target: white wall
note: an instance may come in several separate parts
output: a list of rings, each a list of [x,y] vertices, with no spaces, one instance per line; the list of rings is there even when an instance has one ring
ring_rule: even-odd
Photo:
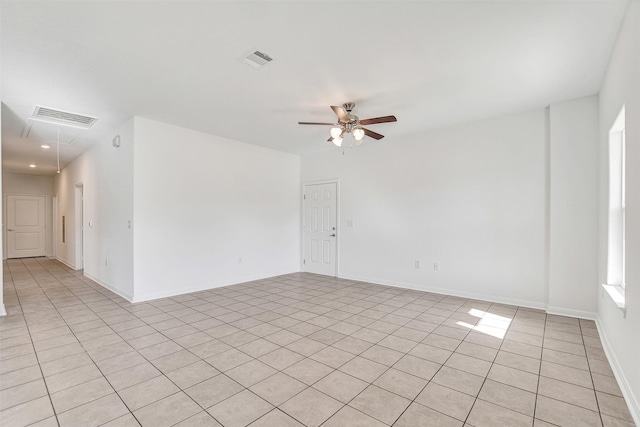
[[[173,295],[292,272],[299,271],[300,237],[300,164],[298,156],[264,148],[142,118],[135,117],[134,216],[135,286],[134,297],[136,301]]]
[[[52,224],[52,206],[53,184],[53,177],[49,176],[44,176],[3,172],[2,185],[3,201],[6,201],[6,194],[33,195],[42,195],[46,196],[45,207],[45,220],[46,224],[45,235],[45,255],[49,257],[53,255]],[[3,241],[5,249],[3,255],[3,259],[7,259],[6,248],[6,230],[3,226],[3,233],[4,237]],[[3,220],[6,225],[6,213],[3,209]]]
[[[598,238],[598,96],[593,96],[550,105],[549,192],[550,231],[549,236],[549,312],[582,317],[592,317],[596,311],[598,286],[597,276]]]
[[[7,314],[4,304],[4,268],[0,270],[0,316],[3,316]],[[1,115],[1,107],[0,109],[0,166],[2,163],[2,153],[1,122],[2,124]],[[0,239],[0,247],[4,248],[4,239]],[[0,200],[0,209],[5,205],[1,197]],[[2,177],[0,173],[0,188],[2,188],[2,181],[1,183]],[[1,84],[0,86],[0,93],[1,91]],[[4,229],[4,225],[2,228]]]
[[[340,276],[344,277],[544,308],[546,304],[545,197],[545,112],[541,110],[443,129],[392,141],[384,140],[377,142],[369,139],[361,146],[342,153],[338,149],[302,158],[302,183],[339,177],[341,187],[340,242]],[[414,260],[421,260],[422,268],[414,268]],[[353,220],[353,228],[345,227],[347,220]],[[433,262],[439,262],[439,271],[433,269]]]
[[[598,322],[600,331],[603,336],[609,357],[635,419],[636,424],[640,424],[640,160],[640,3],[631,2],[620,33],[600,92],[599,185],[600,190],[599,207],[599,251],[598,274],[600,283],[606,283],[608,211],[608,132],[622,106],[626,107],[626,300],[627,307],[626,317],[622,317],[621,312],[609,297],[601,292],[598,298]]]
[[[133,220],[133,118],[111,135],[106,136],[102,141],[79,157],[61,171],[54,179],[54,192],[58,195],[57,258],[76,269],[76,244],[75,188],[78,184],[82,184],[84,193],[84,274],[129,299],[133,296],[133,232],[128,227],[128,221]],[[62,243],[62,230],[61,223],[63,214],[66,218],[66,240]],[[112,146],[112,139],[117,133],[121,138],[121,145],[118,149]]]

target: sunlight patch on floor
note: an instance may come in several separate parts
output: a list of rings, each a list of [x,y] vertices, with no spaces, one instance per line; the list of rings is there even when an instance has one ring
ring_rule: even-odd
[[[476,325],[474,325],[461,321],[456,322],[457,325],[479,332],[501,339],[503,339],[511,322],[510,318],[477,309],[470,309],[467,313],[480,319]]]

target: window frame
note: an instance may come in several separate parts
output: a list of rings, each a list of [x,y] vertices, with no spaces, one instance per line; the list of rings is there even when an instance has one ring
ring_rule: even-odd
[[[608,197],[607,265],[606,282],[603,286],[616,305],[623,311],[623,317],[626,313],[626,301],[625,297],[626,285],[625,275],[626,249],[625,245],[626,235],[625,231],[626,189],[626,140],[625,106],[623,106],[610,129],[608,135],[608,184],[609,188]]]

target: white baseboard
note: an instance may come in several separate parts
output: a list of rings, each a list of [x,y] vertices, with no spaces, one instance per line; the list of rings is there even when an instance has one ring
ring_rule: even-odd
[[[59,257],[56,257],[55,259],[60,262],[69,267],[70,268],[74,269],[72,270],[77,270],[77,269],[74,264],[71,263]]]
[[[288,270],[286,271],[272,272],[241,277],[229,283],[222,283],[213,285],[209,283],[182,289],[173,289],[161,292],[141,294],[136,294],[134,285],[134,295],[131,301],[135,303],[159,299],[196,292],[228,286],[247,282],[251,281],[260,280],[272,277],[299,272],[299,270]]]
[[[623,370],[609,342],[599,316],[596,319],[596,324],[604,351],[616,379],[619,385],[626,403],[633,419],[636,425],[640,426],[640,402],[635,395]]]
[[[459,291],[449,289],[427,286],[420,286],[415,284],[400,282],[348,275],[340,275],[339,278],[359,281],[383,285],[400,288],[415,290],[459,297],[479,300],[489,302],[512,305],[542,310],[546,310],[547,305],[543,303],[529,301],[516,299],[498,297],[489,295],[469,292]]]
[[[546,310],[548,314],[558,315],[591,320],[596,320],[597,316],[597,313],[577,310],[548,306]]]
[[[4,304],[0,304],[0,316],[6,316],[7,314]]]
[[[132,296],[108,284],[104,282],[98,278],[90,275],[85,272],[83,275],[101,286],[118,295],[130,302],[134,302]]]

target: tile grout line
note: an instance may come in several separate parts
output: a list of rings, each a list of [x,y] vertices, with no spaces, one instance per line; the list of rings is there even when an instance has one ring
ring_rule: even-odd
[[[586,347],[587,347],[584,341],[584,335],[582,335],[582,324],[579,319],[578,323],[580,328],[583,348],[585,352],[585,357],[587,364],[589,368],[589,374],[593,387],[594,398],[596,402],[596,406],[598,410],[598,416],[602,425],[604,426],[606,425],[604,421],[600,407],[600,402],[598,398],[598,394],[596,388],[595,382],[593,378],[593,373],[591,369],[591,363],[590,363]]]
[[[495,359],[496,359],[504,343],[506,335],[511,327],[513,320],[516,316],[519,309],[518,307],[509,322],[509,326],[504,330],[504,335],[501,339],[500,345],[497,349],[496,354],[491,362],[489,369],[483,380],[478,392],[474,398],[474,401],[469,410],[463,422],[464,425],[466,425],[471,414],[476,404],[479,399],[479,396],[482,391],[490,373],[495,363]],[[502,407],[502,405],[495,405]],[[532,418],[532,425],[533,423],[533,416]],[[504,408],[510,410],[510,408]],[[488,403],[493,403],[492,401]]]
[[[109,385],[113,391],[113,393],[110,393],[106,396],[102,396],[96,399],[91,400],[82,404],[66,410],[60,413],[61,414],[83,406],[87,404],[91,403],[108,396],[112,394],[117,394],[118,398],[125,406],[131,415],[135,418],[135,416],[132,411],[130,411],[128,407],[106,376],[99,367],[93,357],[89,353],[82,343],[77,337],[74,330],[72,329],[72,325],[68,324],[61,314],[61,317],[78,343],[83,349],[84,353],[90,358],[92,363],[100,373],[105,380]],[[62,282],[59,282],[65,289],[81,301],[83,305],[95,315],[102,321],[99,315],[92,310],[87,304]],[[83,384],[93,380],[90,380],[67,388],[62,390],[66,390]],[[126,414],[108,421],[104,424],[120,418],[126,415]],[[55,305],[52,301],[52,304],[56,310],[60,314]],[[54,407],[54,412],[56,415],[56,420],[58,414]],[[77,369],[78,368],[73,368],[69,370]],[[105,323],[108,327],[110,326]],[[85,322],[81,322],[80,324]]]
[[[250,327],[246,328],[236,326],[232,323],[240,322],[245,319],[254,319],[264,324],[272,324],[269,323],[278,319],[273,319],[269,321],[264,321],[253,317],[260,314],[246,314],[242,311],[254,308],[262,309],[259,305],[276,304],[276,295],[280,295],[288,300],[287,303],[275,308],[264,309],[263,313],[268,312],[272,312],[277,314],[282,318],[289,318],[297,320],[298,322],[292,325],[283,327],[281,326],[277,326],[282,331],[294,332],[289,330],[299,324],[307,324],[317,326],[316,324],[309,323],[306,321],[319,317],[327,317],[335,321],[335,322],[309,334],[299,334],[301,338],[291,343],[286,344],[288,345],[294,343],[303,339],[303,338],[316,340],[308,337],[320,331],[326,330],[344,335],[344,336],[337,341],[327,345],[325,342],[317,341],[326,346],[324,348],[308,356],[301,354],[303,358],[307,359],[319,352],[327,348],[336,349],[342,351],[346,351],[334,346],[338,342],[343,339],[349,337],[356,339],[353,335],[359,331],[365,329],[369,329],[369,325],[378,321],[392,324],[397,327],[392,332],[382,332],[375,329],[370,330],[380,332],[386,336],[374,343],[367,341],[368,344],[372,344],[367,349],[355,354],[350,351],[347,351],[352,357],[348,360],[352,360],[357,357],[362,357],[368,360],[373,360],[360,355],[365,352],[370,348],[374,346],[378,346],[395,351],[399,351],[392,347],[388,347],[383,344],[380,344],[381,341],[389,337],[395,337],[407,340],[402,336],[398,335],[394,335],[397,330],[404,328],[413,329],[406,325],[413,320],[416,320],[420,315],[425,314],[431,309],[435,308],[436,305],[443,303],[449,296],[443,296],[437,301],[426,299],[423,301],[428,301],[434,303],[429,306],[422,306],[426,308],[421,310],[419,314],[412,317],[406,317],[402,314],[396,314],[396,316],[404,317],[411,320],[403,324],[393,323],[390,320],[382,320],[407,306],[415,303],[415,301],[421,299],[415,295],[412,290],[405,290],[401,292],[388,292],[387,287],[382,287],[383,290],[374,292],[369,290],[367,287],[358,287],[348,292],[345,290],[351,285],[358,285],[360,282],[350,283],[346,283],[341,285],[337,285],[328,281],[303,281],[301,290],[297,292],[292,291],[294,284],[288,283],[292,281],[299,280],[294,278],[288,279],[288,278],[279,282],[272,280],[268,280],[269,283],[276,283],[278,291],[276,292],[271,292],[265,295],[265,292],[259,289],[260,284],[252,284],[244,289],[238,290],[229,289],[228,292],[213,292],[213,294],[205,294],[209,291],[200,291],[193,294],[203,294],[203,296],[193,297],[190,299],[173,299],[176,297],[169,297],[166,304],[156,306],[152,304],[149,304],[150,307],[167,315],[173,319],[177,320],[183,323],[183,326],[191,326],[191,322],[184,322],[181,318],[189,315],[186,315],[179,317],[171,313],[187,309],[198,312],[212,319],[215,319],[225,325],[238,329],[235,333],[243,332],[252,333],[247,331]],[[223,338],[225,337],[216,338],[210,335],[202,329],[199,329],[191,334],[182,335],[175,338],[170,338],[164,334],[164,332],[174,328],[170,328],[161,330],[157,329],[152,325],[163,322],[164,320],[152,323],[148,323],[133,312],[128,310],[117,298],[110,298],[107,292],[102,293],[97,289],[91,286],[90,283],[80,280],[85,285],[90,289],[92,293],[96,293],[106,300],[104,301],[89,301],[85,302],[83,298],[84,294],[77,294],[73,291],[80,285],[75,285],[72,290],[59,280],[55,280],[61,285],[71,294],[88,310],[93,314],[116,335],[126,343],[129,344],[127,340],[123,338],[120,334],[124,331],[132,329],[135,329],[135,327],[116,332],[112,326],[117,324],[126,322],[126,320],[122,322],[109,323],[103,319],[109,319],[116,316],[112,316],[102,317],[101,313],[112,311],[106,308],[109,304],[114,304],[113,310],[120,309],[124,310],[129,315],[139,320],[145,325],[150,327],[156,331],[151,333],[157,333],[167,338],[167,342],[172,342],[177,345],[183,350],[187,351],[192,355],[190,348],[195,346],[185,347],[174,340],[177,339],[198,333],[203,333],[210,336],[212,339],[227,344],[219,338]],[[252,307],[244,307],[232,310],[232,312],[227,314],[236,313],[245,316],[241,319],[233,320],[228,322],[220,320],[213,316],[206,314],[206,311],[199,311],[196,307],[199,305],[205,305],[205,303],[196,305],[188,305],[187,303],[196,299],[206,301],[207,306],[209,304],[218,305],[210,300],[215,298],[220,298],[224,300],[232,300],[237,301],[231,305],[240,304],[249,305]],[[357,316],[363,316],[361,313],[368,310],[375,310],[378,305],[383,305],[395,309],[389,312],[388,309],[381,311],[385,315],[379,318],[364,316],[373,321],[364,326],[348,322],[348,319]],[[415,344],[407,351],[399,350],[402,354],[401,358],[407,355],[416,347],[420,344],[431,345],[423,342],[426,338],[432,335],[447,337],[447,335],[441,335],[432,331],[440,327],[451,327],[444,324],[447,320],[451,320],[454,315],[459,312],[459,309],[465,305],[460,305],[456,311],[446,310],[451,313],[444,321],[440,322],[437,327],[429,332],[425,338],[417,342],[412,339],[408,340]],[[236,350],[248,355],[253,360],[257,360],[262,363],[259,358],[271,352],[255,357],[248,353],[246,353],[239,348],[244,345],[262,339],[271,342],[273,342],[266,339],[270,335],[259,335],[253,334],[257,337],[251,341],[237,345],[229,344],[230,349]],[[315,305],[324,307],[330,310],[321,312],[308,311],[308,307],[304,308],[300,308],[299,305],[308,305],[310,299],[315,297],[320,297],[324,301]],[[346,334],[337,330],[329,329],[331,326],[344,322],[358,327],[359,328],[349,334]],[[440,366],[436,372],[431,378],[435,377],[440,370],[454,354],[467,337],[471,331],[467,331],[464,338],[458,343],[449,356]],[[30,275],[37,285],[41,294],[42,293],[53,305],[53,301],[49,297],[45,290],[41,287],[39,282],[27,267]],[[292,316],[296,313],[301,311],[314,314],[314,316],[304,320]],[[367,383],[367,388],[371,385],[392,368],[393,368],[398,361],[386,367],[384,371],[372,381]],[[326,315],[334,311],[339,311],[350,315],[345,318],[339,318],[328,316]],[[258,298],[267,301],[257,305],[246,303],[254,298]],[[362,310],[356,312],[343,310],[340,309],[347,306],[357,307]],[[296,312],[290,312],[286,314],[282,314],[282,312],[274,311],[276,310],[287,308],[296,309]],[[504,338],[503,338],[499,348],[497,350],[489,369],[496,363],[495,360],[499,351],[501,351],[502,345],[504,342]],[[154,366],[155,366],[152,360],[148,359],[137,351],[134,347],[132,350],[138,354],[147,362]],[[300,355],[295,350],[288,349],[286,345],[281,345],[278,343],[273,343],[279,347],[275,351],[279,349],[286,349]],[[353,299],[354,294],[360,298],[345,303],[338,301],[344,298]],[[318,379],[312,384],[307,386],[303,391],[309,388],[313,388],[314,385],[327,376],[321,377],[323,378]],[[540,379],[542,356],[540,357],[540,366],[538,370],[538,386],[540,382]],[[328,375],[340,369],[345,364],[349,362],[347,361],[337,368],[329,367],[333,370]],[[199,356],[195,355],[199,360],[192,363],[198,363],[199,361],[203,361],[209,365],[211,364]],[[411,298],[408,300],[396,300],[396,298],[404,296]],[[286,375],[283,370],[288,368],[281,369],[276,369],[274,375],[277,373],[282,373]],[[589,371],[593,382],[593,373],[590,367],[588,357],[587,362],[589,367]],[[66,326],[70,329],[70,325],[66,321],[64,317],[60,317]],[[341,408],[347,405],[360,394],[358,394],[348,402],[342,405]],[[544,349],[544,337],[547,333],[543,332],[543,343],[541,347],[542,352]],[[254,395],[256,394],[247,387],[242,386],[244,390],[248,390]],[[356,305],[355,302],[368,302],[364,305]],[[329,289],[323,288],[323,284],[330,284]],[[409,404],[405,410],[414,402],[417,397],[417,395]],[[173,382],[163,371],[161,374]],[[179,390],[184,391],[183,388],[174,383],[178,388]],[[514,314],[514,318],[520,308],[518,306]],[[268,376],[258,382],[258,383],[272,377]],[[392,300],[396,302],[393,304],[385,304]],[[422,390],[432,381],[428,380]],[[77,339],[75,332],[71,330],[72,335]],[[173,307],[169,310],[165,311],[164,307],[169,307]],[[560,337],[560,341],[572,343],[572,341],[565,341]],[[477,400],[479,393],[475,397],[473,406]],[[586,351],[586,345],[583,339],[583,347]],[[485,377],[482,384],[486,382],[488,373]],[[511,324],[504,333],[506,334],[511,327]],[[396,393],[382,388],[386,391],[397,395]],[[335,303],[342,304],[342,306],[336,307]],[[156,345],[161,343],[157,343],[150,346],[144,347],[142,349]],[[60,313],[54,303],[55,310],[60,314]],[[33,347],[33,340],[30,335],[32,347]],[[470,357],[474,357],[480,360],[486,360],[484,359],[480,359],[474,356],[467,356]],[[561,350],[553,350],[563,353],[565,352]],[[175,353],[170,353],[162,357],[168,356]],[[579,325],[582,332],[582,324],[580,323]],[[468,299],[462,299],[465,301],[473,301]],[[546,319],[545,324],[543,331],[546,329]],[[324,304],[334,303],[333,305],[326,305]],[[191,366],[191,364],[188,364],[183,367]],[[193,386],[203,381],[201,381],[190,386]],[[111,344],[104,347],[108,347],[115,344]],[[213,355],[220,354],[225,352],[220,352]],[[417,331],[426,332],[418,329],[416,329]],[[394,305],[399,303],[403,303],[400,305]],[[534,417],[535,415],[535,405],[534,407]],[[471,413],[471,408],[467,417]],[[50,271],[44,266],[45,270]],[[428,292],[424,292],[424,294],[429,294]],[[223,370],[219,372],[224,374]],[[38,260],[38,264],[42,265]],[[101,309],[105,306],[105,310]],[[536,402],[537,400],[537,392],[536,394]],[[321,289],[326,292],[321,292]],[[299,298],[304,297],[304,300]],[[84,348],[80,341],[79,343]],[[27,329],[30,334],[28,326]],[[324,364],[323,362],[316,362]],[[407,373],[407,375],[413,375],[408,373]],[[107,377],[103,374],[102,374],[105,378]],[[601,418],[602,420],[602,414],[600,414]],[[327,420],[332,418],[330,416]],[[526,331],[525,334],[529,335]],[[287,277],[286,275],[281,277]],[[222,307],[219,304],[218,307]],[[558,338],[554,338],[555,341]],[[476,344],[482,346],[482,344]],[[182,367],[176,369],[182,369]],[[595,386],[594,388],[594,394],[595,392]],[[482,385],[481,386],[480,390],[482,389]],[[294,397],[293,395],[290,399]]]
[[[42,370],[42,367],[36,351],[34,342],[33,341],[30,330],[25,317],[25,324],[37,362],[38,362],[38,366],[41,376],[42,381],[45,387],[53,415],[58,426],[60,425],[56,411],[49,391],[49,387],[46,381],[44,373]],[[22,312],[22,305],[20,301],[20,297],[16,291],[16,297],[21,307]],[[9,274],[13,283],[13,275],[9,266]],[[42,420],[38,420],[31,424],[42,421],[46,418]],[[29,273],[32,277],[35,281],[35,277],[30,273]],[[38,286],[41,290],[39,283],[38,282]],[[24,264],[22,260],[20,261]],[[46,296],[44,292],[42,293]],[[27,403],[26,401],[22,403]]]
[[[172,381],[169,377],[168,378],[164,372],[162,372],[162,376],[166,377],[166,378],[177,386],[180,391],[173,394],[172,395],[176,394],[180,392],[184,392],[184,389],[183,389]],[[145,356],[141,354],[135,349],[132,351],[135,351],[149,363],[151,363],[153,366],[153,362],[145,357]],[[100,371],[105,379],[107,380],[112,387],[113,389],[113,386],[102,372],[99,367],[96,366]],[[90,310],[100,318],[100,315],[94,311],[91,307],[87,306],[88,309]],[[144,323],[153,328],[152,324],[148,324],[143,320],[139,318],[134,314],[134,316],[141,320]],[[133,411],[131,411],[126,403],[123,402],[132,415],[135,417],[135,416],[133,413]],[[158,400],[156,401],[148,403],[150,404],[145,405],[142,407],[137,409],[137,410],[142,409],[142,408],[158,401]],[[245,390],[247,390],[253,394],[256,395],[248,388],[250,387],[245,387],[243,386]],[[206,408],[204,408],[196,402],[195,401],[193,402],[199,405],[205,412],[207,411]],[[174,340],[165,336],[169,341],[173,341]],[[119,395],[119,392],[114,389],[114,392]],[[249,355],[251,357],[255,360],[258,360],[258,358],[253,358],[253,356]],[[162,331],[155,330],[158,331],[156,332],[162,334]],[[166,396],[159,400],[161,400],[167,397],[170,397],[171,395],[170,396]],[[200,358],[200,359],[206,363],[207,363],[204,359]],[[139,384],[141,383],[138,383],[131,386],[132,387]],[[192,400],[193,400],[188,394],[186,395]],[[232,396],[231,396],[226,399],[223,400],[223,401],[228,399],[229,398],[234,397]],[[270,376],[268,377],[263,379],[263,380],[272,377]],[[260,398],[262,397],[255,395],[258,397],[263,400],[265,399]],[[119,335],[116,331],[112,331],[115,333]],[[73,331],[71,331],[74,335],[75,337],[75,334]],[[185,350],[189,351],[188,349],[182,348]],[[282,372],[283,374],[285,373],[281,371],[277,371],[278,372]],[[165,312],[166,313],[170,315],[169,312]],[[236,347],[231,347],[237,349],[239,349]],[[307,386],[307,388],[311,387],[312,386]],[[160,310],[164,312],[163,310],[161,308]],[[106,325],[110,327],[110,325],[108,324]],[[200,382],[203,382],[207,380],[204,380]],[[295,397],[296,396],[292,396],[291,398]],[[196,355],[194,355],[197,357],[200,357]],[[319,382],[322,378],[318,380]],[[193,384],[195,385],[199,384],[198,382],[197,384]],[[214,339],[217,339],[215,338],[211,337]],[[303,389],[300,393],[303,391],[304,391]],[[221,401],[222,402],[217,402],[219,403],[223,402]],[[260,338],[259,336],[258,340]],[[317,317],[320,315],[316,316]],[[238,350],[241,351],[243,350]],[[94,363],[95,365],[95,360]],[[198,362],[193,362],[196,363]],[[122,400],[121,397],[120,399]],[[91,402],[86,402],[89,403]],[[284,401],[283,404],[285,403]],[[231,326],[233,326],[232,324]],[[324,329],[326,329],[325,327]],[[285,330],[284,328],[283,330]],[[202,330],[201,332],[203,332]],[[317,332],[319,332],[318,330]],[[284,347],[283,345],[282,347]],[[248,361],[247,363],[249,363]],[[321,363],[320,361],[319,363]],[[242,366],[241,364],[240,366]],[[127,369],[126,367],[125,369]],[[179,367],[178,369],[180,369]],[[273,375],[275,375],[274,373]],[[128,386],[127,388],[129,388]],[[76,338],[77,340],[77,337]],[[126,343],[126,340],[125,341]],[[85,351],[86,353],[86,350]],[[305,389],[306,391],[306,388]],[[279,406],[278,407],[279,409]]]
[[[292,396],[284,402],[279,405],[274,405],[273,404],[274,408],[280,409],[280,406],[284,404],[288,401],[292,399],[303,392],[309,388],[313,388],[314,390],[326,395],[326,394],[317,389],[312,386],[315,384],[316,384],[323,379],[330,375],[334,372],[339,370],[339,366],[338,368],[333,368],[332,366],[326,365],[325,365],[334,370],[331,371],[331,372],[315,381],[313,384],[309,385],[304,389]],[[272,377],[272,376],[276,375],[276,373],[281,373],[290,377],[289,375],[283,372],[285,370],[277,370],[275,371],[277,372],[265,378],[258,382],[259,383],[267,379]],[[392,365],[391,365],[375,379],[371,382],[367,384],[369,385],[373,385],[373,381],[374,383],[376,380],[394,366]],[[319,352],[329,347],[343,351],[345,351],[332,346],[334,345],[332,344],[328,345],[326,345],[326,347],[318,351]],[[340,366],[340,367],[344,365],[356,357],[361,357],[360,355],[362,352],[361,352],[354,357]],[[260,396],[255,394],[249,387],[245,387],[245,390],[248,390],[258,397],[263,400]],[[342,403],[342,406],[341,407],[336,413],[345,406],[349,405],[348,404],[348,401],[345,405],[343,402],[337,401],[341,403]],[[354,333],[364,328],[365,327],[359,327],[361,328],[356,331],[355,331],[350,335],[346,335],[346,337],[350,336]],[[318,331],[317,331],[313,333],[319,332],[323,330],[328,330],[328,327],[324,328],[323,328]],[[306,358],[311,358],[309,357],[318,352],[314,353],[309,356],[301,355],[302,356]],[[357,314],[352,314],[353,315],[346,318],[342,320],[345,321],[349,318]],[[250,355],[247,355],[253,358],[254,361],[255,360],[259,360],[259,358],[254,358]],[[234,396],[231,396],[218,403],[220,403]],[[238,350],[242,352],[243,351],[238,349],[239,345],[238,347],[234,347],[234,349]],[[370,348],[375,345],[377,345],[377,343],[373,343],[371,347],[368,348]],[[294,352],[297,354],[301,354],[294,351],[289,349],[289,350]],[[317,317],[322,316],[320,315],[316,315],[318,316],[314,316],[314,318]],[[303,338],[308,338],[308,334],[307,336],[303,336]],[[420,343],[416,343],[413,348],[419,344]],[[286,346],[282,346],[279,348],[286,348]],[[316,361],[316,362],[320,363],[324,365],[325,364],[324,363]],[[378,319],[373,319],[375,323],[375,321],[380,320]],[[304,323],[306,321],[300,321],[300,323]],[[291,344],[295,342],[300,341],[298,340],[295,341],[289,344]],[[244,363],[246,364],[252,362],[250,361],[248,362]],[[332,399],[337,400],[330,396],[327,397],[330,397]],[[418,298],[415,298],[411,301],[416,301],[414,300]],[[390,336],[392,334],[387,334],[387,336]],[[355,397],[350,400],[354,400],[357,395]],[[331,311],[338,310],[340,309],[335,309]],[[263,338],[263,339],[266,337],[261,337],[258,339]],[[285,328],[284,328],[283,330],[289,330]],[[407,352],[405,352],[405,355],[409,353]],[[345,374],[350,376],[350,375],[343,372]],[[338,323],[342,321],[340,321],[335,322]],[[237,367],[244,365],[244,364],[240,365]],[[366,299],[367,298],[363,298],[362,300]],[[330,330],[330,331],[335,332],[337,331],[334,331]],[[288,414],[286,414],[290,416],[292,415]],[[406,305],[408,304],[404,304],[403,306]],[[399,328],[403,326],[399,326]],[[396,393],[390,392],[394,394]],[[335,415],[335,413],[331,415]],[[365,310],[362,311],[366,311],[366,308]],[[386,390],[389,392],[391,391]],[[266,415],[265,413],[263,416]],[[310,317],[309,321],[311,319]],[[367,350],[362,351],[364,352],[365,351]],[[291,325],[294,326],[296,325]],[[355,325],[358,326],[360,325]],[[301,340],[302,338],[299,339]],[[349,353],[352,354],[354,353]],[[316,359],[311,359],[314,360]],[[369,360],[371,359],[366,359]],[[236,368],[231,368],[234,369]],[[399,396],[402,397],[404,396]],[[329,419],[331,418],[330,416]]]
[[[544,352],[544,340],[546,333],[548,315],[545,312],[545,318],[543,327],[542,344],[540,358],[540,363],[538,369],[538,375],[536,387],[536,396],[534,401],[533,414],[533,420],[535,426],[536,415],[538,400],[539,393],[540,379],[542,375],[542,364]]]
[[[393,365],[389,367],[388,366],[387,370],[384,371],[381,375],[376,378],[378,378],[383,375],[384,375],[384,373],[388,371],[390,368],[391,370],[391,368]],[[99,314],[96,313],[92,310],[91,307],[86,306],[93,312],[94,312],[94,314],[98,315],[98,317],[100,317]],[[444,301],[442,300],[446,299],[446,295],[445,297],[440,299],[439,302]],[[398,308],[398,309],[405,306],[409,304],[410,303],[407,303],[402,306]],[[414,298],[413,297],[412,302],[416,300],[418,298]],[[391,336],[392,334],[393,333],[388,333],[387,336]],[[378,321],[379,320],[383,318],[381,318],[379,319],[374,319],[374,321]],[[413,346],[415,347],[412,348],[414,348],[419,344],[421,343],[416,343],[417,344]],[[148,360],[148,362],[153,364],[152,361]],[[148,324],[149,326],[153,327],[152,324]],[[317,379],[316,383],[322,379],[322,378],[318,380]],[[364,300],[368,298],[368,297],[364,298],[361,300]],[[396,325],[400,327],[398,329],[403,326],[400,325]],[[465,333],[465,336],[468,335],[469,332],[468,331],[466,335]],[[370,383],[368,384],[373,385],[373,382],[370,382],[372,383]],[[171,312],[165,312],[165,313],[169,314]],[[438,326],[442,326],[442,323],[445,323],[443,322]],[[232,348],[238,349],[238,347],[234,347]],[[145,320],[139,319],[141,320],[145,323],[147,323],[143,321]],[[377,345],[377,343],[375,343],[372,345]],[[330,345],[327,347],[332,347],[332,345]],[[409,353],[407,352],[405,352],[405,355]],[[451,312],[455,314],[457,312]],[[249,355],[249,356],[253,358],[253,356]],[[436,304],[433,304],[435,305],[437,305],[438,301]],[[162,311],[163,311],[161,308],[159,309]],[[387,313],[389,314],[393,313],[392,311],[391,313]],[[161,333],[161,331],[159,331],[157,332]],[[353,333],[354,333],[358,331],[354,331]],[[170,339],[167,337],[170,341],[172,339]],[[315,317],[321,316],[319,315]],[[339,321],[335,323],[341,322]],[[363,328],[361,326],[361,328],[359,330]],[[321,331],[317,331],[315,332],[319,332]],[[400,294],[398,295],[403,295],[401,294]],[[432,305],[431,307],[433,307],[433,305]],[[385,316],[384,316],[382,317],[387,317]],[[325,328],[323,329],[328,329],[326,328]],[[258,359],[256,358],[255,358],[253,359]],[[180,390],[182,390],[181,387]],[[244,389],[249,389],[247,388],[246,388]],[[380,342],[379,340],[378,343]],[[379,293],[381,293],[380,291]],[[376,305],[378,305],[377,303]],[[460,307],[462,307],[461,305]],[[371,308],[373,308],[372,306]],[[352,317],[351,315],[350,317]],[[345,318],[344,320],[346,320]],[[232,324],[231,326],[233,326]],[[385,348],[387,348],[386,346]],[[322,351],[321,349],[320,351]],[[201,360],[203,360],[202,358]],[[247,363],[249,363],[248,361]],[[345,363],[347,363],[346,361]],[[330,368],[332,368],[331,366]],[[334,370],[336,370],[335,368]],[[396,309],[396,311],[397,311],[397,310]],[[424,313],[424,312],[423,311],[423,313]],[[135,316],[135,315],[134,314],[134,316]],[[137,317],[137,316],[136,315],[136,317]],[[172,317],[173,317],[173,316],[172,315]],[[417,316],[416,315],[416,317],[417,317]],[[174,318],[175,318],[175,317],[174,316]],[[447,319],[448,319],[448,318],[447,317]],[[408,322],[407,321],[407,323],[408,323]],[[155,328],[154,327],[154,329],[155,329]],[[396,330],[397,330],[397,329],[396,328]],[[334,330],[334,332],[335,332],[335,331]],[[117,332],[116,331],[116,333],[117,333]],[[215,339],[215,338],[214,337],[214,339]],[[126,341],[126,340],[125,339],[125,341]],[[461,342],[462,342],[462,341],[461,340]],[[325,346],[325,348],[326,348],[326,347]],[[392,350],[393,350],[393,349],[392,348]],[[240,351],[241,351],[241,350],[240,349]],[[365,349],[365,351],[366,351],[366,350]],[[454,351],[455,351],[455,350],[454,349]],[[452,353],[453,355],[453,352]],[[314,354],[315,354],[315,353],[314,352]],[[303,356],[304,356],[304,355],[303,354]],[[143,355],[143,357],[144,357],[144,356]],[[145,357],[145,359],[146,359],[146,358]],[[312,360],[313,360],[313,359],[312,358]],[[370,360],[370,359],[369,358],[369,360]],[[445,362],[446,364],[446,361]],[[195,362],[194,361],[194,363],[195,363]],[[321,362],[320,361],[320,363],[321,363]],[[280,370],[280,372],[281,372],[281,371]],[[164,376],[164,373],[163,374]],[[274,375],[275,375],[275,374],[274,373]],[[285,373],[285,375],[286,375],[286,374]],[[328,375],[329,375],[329,374],[328,373]],[[166,376],[166,375],[165,374],[165,376]],[[324,377],[323,376],[323,378],[324,378]],[[265,379],[266,379],[266,378],[265,377]],[[375,381],[375,380],[374,379],[374,381]],[[314,384],[315,384],[315,383],[314,382]],[[309,387],[310,387],[310,386],[309,385]],[[388,390],[387,389],[387,391],[388,391]],[[394,394],[395,394],[395,393],[394,392]],[[153,402],[152,401],[152,403],[153,403]]]
[[[120,395],[119,391],[115,388],[111,382],[100,368],[95,361],[83,346],[83,348],[85,352],[91,359],[93,363],[101,374],[102,376],[112,389],[114,393],[118,396],[118,398],[123,404],[127,409],[131,415],[141,426],[142,424],[139,419],[138,419],[134,413],[134,411],[130,409],[126,402],[124,401]],[[188,394],[184,393],[184,391],[168,377],[162,371],[158,370],[159,371],[160,371],[162,376],[163,376],[173,383],[178,389],[179,391],[168,396],[166,396],[162,398],[136,409],[137,410],[142,409],[142,408],[147,406],[158,401],[174,395],[178,393],[182,392],[193,401],[193,400]],[[108,326],[112,331],[113,332],[121,338],[119,334],[114,330],[110,327],[112,326],[108,324],[90,307],[88,306],[86,307],[90,310]],[[153,364],[151,360],[147,359],[144,355],[140,354],[135,348],[131,347],[132,351],[130,352],[135,352],[149,363],[155,367],[157,369]],[[69,410],[77,408],[100,399],[100,398],[87,402],[83,403],[83,404],[73,408],[67,409]],[[117,419],[124,417],[126,414],[121,416],[105,422],[104,424],[108,423]],[[77,340],[77,338],[74,331],[70,328],[72,335],[73,333]],[[131,385],[130,387],[132,387],[146,381],[142,381],[142,382],[135,384]],[[78,341],[82,347],[82,341],[78,340]],[[172,340],[165,336],[168,340],[172,341],[174,340]],[[194,401],[197,405],[201,407],[198,403]],[[206,413],[206,409],[203,408],[203,409]],[[185,420],[182,420],[177,423],[184,421]],[[122,389],[125,390],[129,387]],[[156,332],[160,333],[162,332],[158,331]],[[123,339],[125,343],[127,341]],[[80,385],[85,383],[80,383],[82,384],[77,384]],[[145,322],[143,321],[143,323],[147,323]],[[55,414],[55,410],[54,408],[54,412]],[[187,419],[190,418],[189,416]],[[101,397],[102,398],[106,396]]]

